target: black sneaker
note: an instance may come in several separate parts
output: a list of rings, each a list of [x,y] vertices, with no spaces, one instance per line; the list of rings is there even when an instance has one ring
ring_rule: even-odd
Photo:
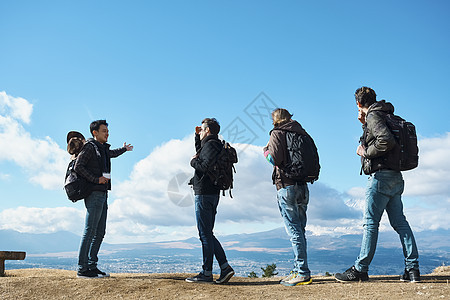
[[[409,271],[405,269],[404,273],[400,278],[401,281],[410,282],[419,282],[421,281],[420,276],[420,271],[416,269],[410,269]]]
[[[223,284],[228,282],[235,273],[232,267],[231,266],[227,266],[224,270],[221,270],[221,273],[219,279],[216,280],[216,283],[219,284]]]
[[[202,273],[201,271],[199,274],[193,277],[187,278],[185,280],[186,282],[197,283],[214,283],[212,274],[209,276],[204,275],[203,271]]]
[[[84,271],[78,271],[77,273],[77,277],[80,278],[87,278],[89,279],[100,278],[97,273],[92,270],[88,270]]]
[[[106,277],[110,277],[110,274],[108,273],[103,272],[96,267],[96,268],[90,270],[94,272],[98,275],[98,277],[102,278]]]
[[[358,281],[367,281],[369,280],[368,273],[366,272],[361,272],[357,271],[355,267],[353,265],[352,267],[348,269],[343,273],[337,273],[335,274],[335,278],[336,280],[341,282]]]

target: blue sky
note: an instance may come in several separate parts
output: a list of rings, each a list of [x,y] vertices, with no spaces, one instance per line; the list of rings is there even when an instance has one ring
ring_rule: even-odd
[[[110,124],[110,143],[116,148],[125,142],[134,144],[135,150],[113,161],[113,190],[110,196],[110,241],[155,240],[195,234],[193,207],[182,208],[174,206],[166,194],[168,182],[179,173],[190,173],[189,162],[193,128],[205,117],[216,117],[224,129],[236,124],[236,117],[253,133],[250,145],[240,145],[241,156],[234,201],[224,198],[219,209],[217,230],[222,233],[250,232],[282,225],[275,202],[275,190],[270,184],[270,168],[259,154],[260,149],[267,141],[271,123],[258,124],[247,115],[263,101],[289,109],[314,138],[319,149],[322,168],[319,182],[312,187],[312,195],[310,229],[320,233],[328,233],[338,226],[343,233],[353,229],[348,224],[358,223],[366,176],[359,176],[359,161],[355,152],[361,130],[353,95],[356,88],[365,85],[374,88],[380,99],[386,99],[394,104],[396,112],[416,125],[421,145],[421,167],[406,174],[405,206],[411,223],[417,230],[449,228],[448,221],[430,222],[447,213],[450,205],[448,183],[450,164],[448,156],[450,129],[447,117],[450,107],[448,94],[450,62],[449,53],[450,4],[444,1],[210,1],[0,1],[0,93],[0,149],[0,228],[40,232],[71,230],[80,235],[83,212],[83,203],[70,204],[61,188],[64,173],[69,157],[64,153],[66,132],[77,129],[88,136],[89,122],[104,117]],[[181,220],[175,225],[167,224],[164,220]],[[224,132],[224,138],[238,142]],[[260,203],[261,211],[251,211]]]

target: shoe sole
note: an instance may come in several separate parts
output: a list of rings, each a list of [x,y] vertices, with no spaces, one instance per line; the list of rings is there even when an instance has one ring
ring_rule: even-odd
[[[213,284],[216,282],[212,281],[196,281],[185,279],[186,282],[193,283],[208,284]]]
[[[369,281],[369,279],[365,280],[361,279],[355,280],[342,280],[335,278],[335,280],[339,281],[337,282],[345,283],[349,283],[358,282],[362,281],[360,282],[365,282]]]
[[[418,283],[420,282],[420,280],[415,280],[411,281],[411,280],[400,279],[401,282]]]
[[[98,276],[94,277],[91,277],[79,275],[77,275],[77,278],[88,279],[96,279],[103,278]]]
[[[289,284],[289,283],[285,281],[281,283],[282,285],[287,286],[295,286],[304,285],[308,285],[312,283],[312,279],[311,277],[308,281],[304,281],[292,284]]]
[[[232,271],[228,273],[221,281],[217,280],[216,281],[217,284],[222,284],[226,283],[232,278],[235,273],[236,272]]]
[[[285,279],[281,279],[279,282],[281,285],[284,281],[285,282],[289,281],[293,278],[286,280],[286,278]]]

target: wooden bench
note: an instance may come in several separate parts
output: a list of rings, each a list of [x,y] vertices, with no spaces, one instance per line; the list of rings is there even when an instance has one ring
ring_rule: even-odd
[[[24,260],[26,255],[26,252],[10,251],[0,251],[0,277],[3,277],[5,274],[5,260]]]

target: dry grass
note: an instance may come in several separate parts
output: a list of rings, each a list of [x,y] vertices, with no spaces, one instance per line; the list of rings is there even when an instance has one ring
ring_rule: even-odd
[[[74,271],[39,269],[10,270],[6,272],[7,277],[0,278],[0,299],[4,300],[13,299],[140,299],[301,299],[428,299],[450,299],[450,267],[439,267],[431,274],[422,276],[422,282],[417,284],[400,282],[398,276],[370,276],[370,282],[344,284],[336,282],[332,277],[313,276],[313,284],[305,286],[291,287],[284,287],[277,283],[280,278],[263,279],[259,278],[254,279],[238,277],[233,277],[228,285],[202,284],[187,283],[184,280],[189,274],[112,274],[111,278],[95,279],[78,279]]]

